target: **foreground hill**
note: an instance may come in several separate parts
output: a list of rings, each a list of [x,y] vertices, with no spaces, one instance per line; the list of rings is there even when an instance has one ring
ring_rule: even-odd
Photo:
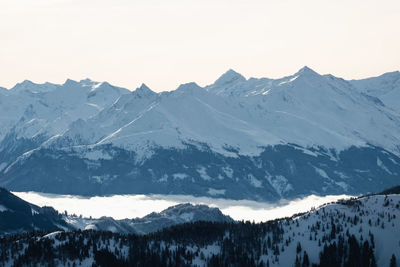
[[[85,80],[77,82],[69,80],[64,85],[44,84],[40,85],[25,81],[11,89],[0,91],[0,185],[12,190],[87,195],[118,194],[130,193],[187,194],[198,196],[215,196],[233,199],[274,200],[295,198],[311,194],[359,194],[381,190],[399,183],[400,165],[400,108],[397,101],[391,101],[400,89],[398,72],[358,81],[348,81],[329,75],[321,75],[306,67],[294,74],[280,79],[254,78],[247,79],[231,69],[209,86],[201,87],[193,83],[185,84],[171,92],[155,93],[144,85],[132,92],[109,84]]]
[[[50,231],[54,231],[60,229],[73,229],[62,217],[58,212],[51,207],[39,207],[23,200],[17,197],[8,191],[0,187],[0,234],[6,234],[26,232],[37,230]]]
[[[259,224],[247,222],[231,223],[200,222],[177,225],[152,234],[142,236],[134,235],[122,235],[109,232],[91,231],[55,232],[47,235],[39,233],[14,236],[0,239],[1,254],[0,259],[5,264],[23,265],[28,264],[43,264],[92,266],[92,264],[103,266],[262,266],[389,266],[389,263],[399,263],[400,221],[400,195],[373,195],[329,204],[300,215]]]

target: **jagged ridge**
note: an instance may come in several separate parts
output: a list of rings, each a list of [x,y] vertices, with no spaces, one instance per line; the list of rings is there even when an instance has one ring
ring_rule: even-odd
[[[296,197],[311,193],[325,194],[331,192],[359,194],[393,185],[398,182],[400,117],[398,107],[389,105],[379,94],[369,95],[368,84],[380,86],[385,93],[399,91],[397,72],[362,81],[348,81],[329,75],[320,75],[306,66],[293,75],[279,79],[247,79],[231,69],[212,85],[202,88],[194,83],[187,84],[172,92],[154,93],[145,85],[132,92],[108,84],[84,80],[77,82],[69,80],[63,85],[36,85],[28,81],[0,95],[0,110],[0,139],[0,184],[14,190],[37,190],[56,193],[64,187],[64,193],[92,195],[108,193],[172,193],[272,200]],[[295,184],[304,179],[316,181],[317,189],[311,183],[304,183],[304,190]],[[240,169],[233,166],[234,159],[239,159]],[[274,159],[277,153],[280,158],[278,163]]]

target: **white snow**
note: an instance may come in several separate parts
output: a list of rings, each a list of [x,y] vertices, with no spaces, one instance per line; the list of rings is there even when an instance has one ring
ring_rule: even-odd
[[[5,205],[0,205],[0,212],[3,212],[9,210],[9,209],[4,206]]]
[[[335,182],[335,184],[343,188],[344,191],[347,192],[349,187],[347,183],[343,182]]]
[[[330,75],[320,75],[308,68],[304,68],[293,75],[279,79],[255,78],[247,79],[231,69],[213,84],[202,88],[193,83],[187,84],[172,92],[154,93],[144,86],[132,93],[125,89],[114,87],[105,82],[101,83],[88,80],[77,82],[69,80],[64,85],[39,85],[27,82],[16,87],[22,90],[12,89],[0,107],[0,140],[13,128],[18,137],[30,138],[43,135],[48,138],[39,147],[54,146],[61,149],[66,147],[79,146],[83,147],[81,156],[94,160],[109,156],[96,152],[97,146],[110,143],[115,146],[137,152],[139,162],[152,156],[154,147],[185,149],[187,142],[200,148],[199,143],[207,144],[212,151],[230,157],[241,155],[259,155],[265,146],[292,143],[297,145],[306,154],[316,156],[310,149],[320,146],[339,152],[351,146],[365,146],[372,144],[399,155],[400,131],[400,113],[395,111],[396,105],[392,105],[388,108],[365,96],[365,92],[378,97],[385,97],[400,91],[399,72],[360,81],[346,81]],[[26,88],[30,88],[45,93],[36,95],[26,94]]]
[[[158,182],[167,182],[168,180],[168,175],[164,174],[159,180],[158,178]]]
[[[197,171],[200,175],[201,178],[207,181],[209,181],[213,179],[207,174],[206,169],[204,166],[202,166],[198,168]]]
[[[43,236],[42,238],[46,238],[53,239],[56,238],[54,237],[61,233],[63,232],[61,231],[57,231],[53,232],[49,234]]]
[[[325,178],[329,180],[331,179],[326,173],[325,171],[321,169],[314,166],[313,166],[317,174],[324,178]]]
[[[117,228],[114,226],[110,226],[106,229],[109,231],[113,232],[117,232]]]
[[[229,167],[223,167],[222,170],[228,178],[233,178],[233,169]]]
[[[6,162],[2,162],[1,164],[0,162],[0,173],[7,165],[7,163]]]
[[[31,207],[31,211],[32,215],[38,214],[40,213],[36,210],[32,208]]]
[[[354,80],[350,82],[354,85],[359,91],[378,98],[384,103],[384,105],[390,108],[399,114],[400,112],[400,107],[399,103],[400,95],[400,72],[398,71],[386,73],[380,76],[359,80]]]
[[[84,229],[87,230],[97,230],[97,229],[96,225],[92,224],[88,224],[87,227],[86,225]]]
[[[173,178],[176,180],[182,180],[189,177],[187,174],[183,173],[175,173],[174,175],[173,173]]]
[[[93,92],[94,91],[102,85],[104,83],[95,83],[92,85],[92,89],[91,87],[90,92]]]
[[[194,214],[193,212],[190,212],[186,213],[182,213],[179,217],[185,221],[188,222],[193,220]]]
[[[256,178],[255,179],[254,175],[250,174],[249,173],[247,177],[251,185],[257,188],[262,188],[263,186],[262,187],[262,182]]]
[[[90,98],[90,104],[87,100],[91,93],[91,85],[97,85],[98,83],[88,80],[76,82],[70,80],[62,85],[25,83],[25,85],[17,85],[16,88],[11,89],[10,93],[0,107],[0,128],[8,127],[3,131],[0,130],[0,140],[4,137],[3,133],[15,126],[15,132],[18,137],[26,137],[31,138],[43,134],[49,137],[59,134],[63,134],[68,128],[71,123],[79,119],[86,119],[96,114],[102,109],[116,100],[120,95],[130,93],[125,89],[115,87],[114,89],[103,90]],[[33,90],[43,92],[40,94],[29,94],[25,88],[29,91]],[[20,87],[25,89],[20,91]]]
[[[285,80],[279,83],[278,85],[281,85],[292,82],[298,78],[300,76],[296,75],[298,76],[295,76],[287,80]]]
[[[95,104],[91,103],[85,103],[88,105],[92,107],[94,107],[98,110],[101,110],[102,108]]]
[[[267,175],[266,178],[270,184],[280,196],[282,196],[287,192],[294,189],[293,188],[293,187],[283,175],[277,175],[275,176]]]
[[[343,173],[338,171],[334,171],[334,173],[340,177],[342,179],[348,179],[351,177],[349,177]]]
[[[310,228],[318,221],[326,226],[330,223],[330,219],[327,215],[340,220],[343,213],[348,217],[353,218],[357,215],[361,219],[356,225],[346,222],[342,223],[345,233],[348,228],[350,235],[354,234],[359,241],[362,235],[364,239],[369,239],[369,233],[374,234],[375,246],[375,255],[377,266],[389,266],[389,262],[391,255],[397,253],[399,244],[400,230],[398,226],[400,222],[399,209],[394,206],[400,203],[400,195],[391,195],[386,198],[383,196],[373,196],[360,199],[362,204],[359,206],[347,206],[339,204],[333,204],[322,207],[298,218],[299,227],[294,222],[288,225],[283,223],[284,234],[283,241],[290,237],[293,241],[280,254],[279,259],[279,263],[271,264],[273,266],[292,266],[295,261],[296,254],[295,252],[298,241],[304,250],[306,248],[311,263],[319,263],[319,253],[323,247],[318,247],[318,242],[314,240],[309,239],[311,233]],[[384,223],[385,227],[376,224],[378,217]],[[318,238],[322,238],[323,232],[319,229]],[[273,255],[268,255],[271,263]],[[392,219],[388,222],[389,213]],[[387,200],[388,206],[383,205]],[[371,219],[372,224],[368,225]]]
[[[212,196],[223,195],[225,194],[226,190],[224,189],[219,189],[209,188],[207,193]]]
[[[377,165],[386,172],[391,175],[392,175],[392,173],[383,163],[380,159],[381,158],[377,157]]]

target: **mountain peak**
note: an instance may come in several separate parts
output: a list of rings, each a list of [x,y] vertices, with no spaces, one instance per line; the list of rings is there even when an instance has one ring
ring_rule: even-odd
[[[394,81],[392,80],[398,81],[396,80],[400,79],[400,72],[398,71],[394,71],[392,72],[387,72],[377,77],[375,77],[375,78],[379,78],[384,79],[388,81]],[[373,79],[374,79],[374,78],[370,78]]]
[[[188,221],[196,221],[200,220],[211,221],[222,221],[229,222],[233,221],[231,217],[225,215],[217,208],[212,208],[206,205],[199,204],[195,205],[188,203],[182,203],[170,207],[164,210],[159,213],[152,213],[144,217],[145,219],[154,218],[169,218],[183,222]]]
[[[297,75],[319,75],[319,74],[307,66],[305,66],[301,68],[296,74]]]
[[[42,84],[38,84],[33,82],[29,80],[24,80],[23,82],[19,83],[17,83],[14,87],[10,89],[10,93],[28,92],[33,93],[48,92],[53,90],[56,89],[57,85],[47,82]]]
[[[27,80],[25,80],[21,83],[19,84],[22,85],[31,85],[36,84],[31,81],[26,79]]]
[[[68,78],[64,83],[63,86],[69,86],[78,84],[78,82],[74,80]]]
[[[12,88],[10,89],[13,90],[24,90],[28,89],[32,86],[36,84],[29,80],[24,80],[23,82],[19,83],[18,83]]]
[[[230,69],[226,72],[216,80],[214,84],[217,85],[221,85],[235,82],[240,81],[245,81],[246,79],[244,76],[237,72],[232,69]]]
[[[83,80],[81,80],[77,83],[81,86],[85,87],[89,87],[91,88],[90,91],[94,91],[98,89],[100,87],[106,87],[110,85],[106,82],[97,82],[92,80],[88,78],[87,78]]]
[[[190,83],[181,84],[177,89],[177,90],[182,91],[195,91],[201,89],[202,89],[197,83],[193,82],[188,82]]]
[[[146,84],[142,83],[140,87],[136,89],[133,93],[134,93],[140,97],[153,96],[151,95],[157,94],[149,88]]]
[[[144,91],[153,91],[144,83],[142,83],[140,87],[137,89]]]
[[[90,83],[94,81],[89,78],[86,78],[81,80],[80,79],[80,83]]]

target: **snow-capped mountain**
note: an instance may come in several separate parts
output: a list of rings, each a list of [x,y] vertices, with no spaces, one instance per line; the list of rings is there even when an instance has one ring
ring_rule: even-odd
[[[68,80],[62,85],[56,85],[47,83],[43,84],[35,84],[28,81],[18,84],[9,91],[8,95],[4,96],[3,104],[1,106],[1,114],[9,116],[13,123],[12,127],[8,130],[7,134],[15,134],[17,138],[34,139],[40,136],[46,137],[61,134],[67,130],[70,123],[80,119],[87,119],[96,114],[105,107],[111,104],[124,94],[129,93],[126,89],[115,87],[105,82],[101,83],[95,82],[88,79],[78,82]]]
[[[25,82],[0,95],[1,108],[0,123],[4,126],[0,136],[0,184],[12,190],[21,191],[31,190],[45,192],[91,195],[125,193],[166,193],[217,196],[238,199],[246,198],[272,200],[297,197],[309,194],[352,194],[367,193],[399,183],[400,163],[400,108],[390,95],[399,91],[399,72],[385,74],[379,77],[355,81],[348,81],[329,75],[321,75],[305,66],[293,75],[279,79],[255,78],[248,79],[230,69],[212,84],[203,88],[194,83],[183,84],[173,92],[154,93],[145,84],[132,92],[108,84],[85,80],[78,82],[69,80],[63,85],[37,85]]]
[[[60,266],[74,265],[83,266],[128,266],[132,265],[141,266],[320,266],[395,266],[399,263],[400,211],[400,194],[365,196],[324,205],[303,214],[258,224],[247,222],[220,223],[212,222],[199,222],[177,225],[152,234],[143,236],[118,234],[109,232],[83,231],[56,232],[45,235],[41,234],[23,235],[2,239],[2,252],[0,260],[7,265],[22,265],[31,264],[46,265],[51,263]]]
[[[218,208],[211,208],[205,205],[194,205],[187,203],[185,204],[179,204],[175,206],[172,206],[158,213],[154,212],[141,218],[131,219],[116,220],[110,217],[102,217],[98,219],[83,218],[74,216],[64,216],[65,221],[77,229],[86,230],[93,230],[110,231],[125,234],[137,234],[141,235],[155,232],[168,227],[179,224],[201,221],[216,222],[234,222],[229,216],[222,214]]]

